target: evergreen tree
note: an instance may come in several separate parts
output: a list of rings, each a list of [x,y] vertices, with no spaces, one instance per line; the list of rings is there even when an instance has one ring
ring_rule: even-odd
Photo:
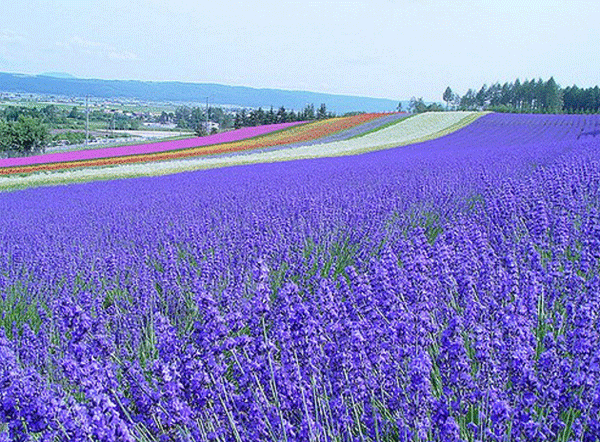
[[[276,119],[277,123],[284,123],[288,121],[288,116],[286,110],[284,106],[281,106],[278,111],[277,114]]]
[[[465,95],[461,98],[460,103],[460,108],[463,110],[474,110],[477,104],[476,94],[473,89],[468,89],[468,90]]]
[[[316,118],[319,119],[323,119],[327,118],[327,111],[325,103],[322,103],[318,109]]]
[[[545,107],[548,112],[552,113],[556,113],[561,111],[563,106],[563,101],[561,92],[559,87],[552,76],[546,83],[544,87],[544,95]]]
[[[512,84],[509,85],[509,83],[505,82],[502,87],[501,94],[500,105],[507,106],[512,102],[513,96],[512,90],[513,88]]]
[[[534,96],[534,100],[532,108],[537,111],[546,109],[547,104],[546,101],[546,95],[545,84],[540,77],[536,83],[535,83],[533,88]]]
[[[458,93],[454,93],[452,99],[452,105],[454,110],[456,110],[459,106],[461,101],[461,97]]]
[[[493,83],[487,91],[486,98],[487,96],[487,101],[489,101],[489,105],[493,107],[498,106],[500,105],[502,100],[501,98],[502,90],[502,86],[498,83]]]
[[[269,111],[266,114],[266,124],[274,124],[276,121],[276,115],[274,111],[273,106],[271,106]]]
[[[314,104],[307,104],[302,112],[302,119],[305,120],[314,120],[315,118],[315,111]]]
[[[578,113],[600,112],[600,87],[584,89],[574,85],[562,89],[556,82],[552,76],[546,81],[539,79],[524,80],[522,84],[519,78],[513,83],[505,83],[501,86],[497,83],[492,84],[488,89],[485,84],[476,94],[471,88],[460,101],[460,108],[468,111],[476,108],[507,112],[536,112],[557,113],[561,112]]]
[[[487,100],[487,86],[485,83],[477,93],[476,96],[476,103],[480,108],[484,108],[486,106]]]
[[[449,104],[451,100],[452,102],[453,97],[453,93],[451,88],[448,86],[443,94],[443,99],[446,103],[446,110],[448,110]]]
[[[522,92],[523,90],[522,85],[519,79],[518,78],[515,82],[513,92],[513,100],[512,104],[517,110],[521,110],[522,108]]]
[[[257,111],[254,113],[254,117],[253,126],[256,126],[266,124],[266,116],[264,110],[260,106]]]

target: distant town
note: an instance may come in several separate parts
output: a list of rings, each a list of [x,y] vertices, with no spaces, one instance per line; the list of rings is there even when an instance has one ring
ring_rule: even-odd
[[[142,142],[150,140],[209,135],[242,127],[330,118],[336,115],[328,110],[324,102],[318,107],[309,103],[301,111],[289,110],[284,107],[264,109],[211,103],[209,96],[204,102],[150,101],[133,98],[114,98],[0,91],[0,119],[8,124],[3,137],[2,156],[16,156],[42,152],[65,151]],[[20,143],[11,143],[9,132],[18,133],[36,134],[30,145],[25,146]]]

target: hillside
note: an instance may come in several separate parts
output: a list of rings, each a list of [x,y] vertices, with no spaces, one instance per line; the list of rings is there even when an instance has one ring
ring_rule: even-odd
[[[424,142],[362,154],[216,168],[175,174],[34,188],[0,194],[0,380],[0,441],[231,441],[300,442],[313,441],[410,442],[507,441],[597,442],[600,431],[600,164],[598,160],[600,115],[501,114],[488,112],[457,131]],[[462,114],[448,113],[406,118],[346,141],[366,146],[438,135],[455,126]],[[315,126],[322,120],[243,140],[249,143]],[[339,150],[340,140],[310,147],[315,151]],[[283,146],[269,155],[296,149]]]
[[[0,190],[99,179],[109,179],[148,175],[161,175],[185,171],[252,163],[286,161],[294,159],[339,156],[389,148],[437,138],[466,126],[484,114],[474,112],[423,113],[407,119],[407,114],[362,114],[312,122],[304,124],[292,123],[254,127],[200,138],[194,138],[108,148],[64,152],[13,158],[0,159]]]
[[[263,89],[207,83],[160,82],[89,79],[59,77],[48,75],[28,75],[5,73],[0,73],[0,91],[75,96],[83,96],[87,95],[103,98],[128,98],[152,101],[203,102],[208,95],[215,104],[228,104],[246,107],[276,107],[283,106],[289,109],[301,109],[310,103],[317,105],[325,103],[328,109],[339,114],[353,111],[380,112],[394,111],[399,101],[387,99],[328,94],[312,92],[274,89]]]

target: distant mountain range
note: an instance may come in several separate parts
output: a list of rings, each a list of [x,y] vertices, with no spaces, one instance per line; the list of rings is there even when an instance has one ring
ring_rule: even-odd
[[[75,79],[76,77],[68,73],[62,72],[46,72],[38,75],[42,76],[58,78],[66,78]]]
[[[378,112],[395,111],[399,101],[387,99],[319,93],[314,92],[273,89],[263,89],[207,83],[157,82],[130,80],[106,80],[77,78],[64,73],[50,73],[39,75],[30,75],[7,73],[0,73],[0,91],[71,96],[81,97],[87,95],[100,98],[127,98],[158,102],[203,102],[209,96],[211,103],[235,105],[243,107],[263,108],[283,106],[287,109],[301,110],[308,104],[313,104],[317,107],[324,102],[328,110],[339,114],[355,111]]]

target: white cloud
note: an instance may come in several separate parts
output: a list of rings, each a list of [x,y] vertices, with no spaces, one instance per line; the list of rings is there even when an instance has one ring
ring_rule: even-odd
[[[125,50],[119,49],[109,44],[87,40],[77,36],[73,36],[68,42],[57,42],[56,46],[61,49],[85,54],[94,57],[125,61],[139,61],[140,57],[135,53]]]
[[[127,51],[120,51],[112,50],[114,51],[109,51],[107,54],[108,58],[127,61],[135,61],[140,60],[139,56],[131,52]]]
[[[22,35],[9,30],[4,29],[0,29],[0,43],[9,44],[23,44],[27,41],[26,37]]]
[[[381,57],[377,56],[363,55],[357,55],[352,57],[347,58],[343,61],[348,65],[352,66],[367,67],[371,67],[375,65],[379,65],[383,61]]]
[[[0,29],[0,66],[3,69],[12,69],[12,63],[19,58],[24,51],[23,47],[28,41],[25,36],[6,29]]]

